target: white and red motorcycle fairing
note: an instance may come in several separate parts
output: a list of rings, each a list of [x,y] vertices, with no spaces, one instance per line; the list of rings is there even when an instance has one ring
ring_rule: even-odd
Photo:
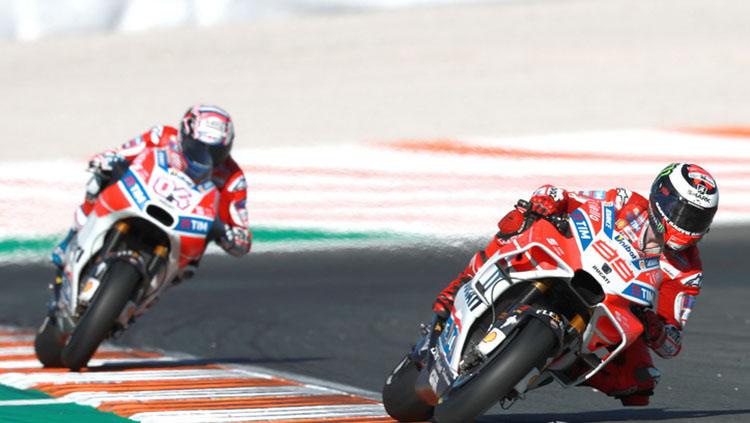
[[[136,287],[112,324],[112,330],[125,329],[134,317],[141,315],[173,281],[181,277],[187,267],[200,259],[206,247],[218,206],[218,191],[210,179],[197,185],[184,173],[170,165],[169,154],[175,154],[167,148],[151,148],[138,155],[115,183],[103,190],[86,222],[70,242],[65,252],[63,273],[55,286],[48,317],[40,329],[40,335],[50,324],[54,325],[59,339],[64,343],[76,335],[76,328],[86,316],[86,312],[97,299],[97,294],[113,271],[114,263],[125,263],[135,269]],[[49,365],[60,364],[51,359]]]
[[[414,398],[410,406],[421,411],[415,414],[408,412],[404,401],[393,401],[394,417],[408,420],[411,415],[424,419],[432,417],[439,422],[468,421],[485,411],[494,402],[522,398],[527,391],[545,384],[553,379],[565,386],[578,385],[597,373],[640,336],[644,330],[637,311],[654,307],[661,277],[660,256],[642,256],[615,226],[615,213],[613,204],[593,200],[584,203],[565,218],[556,219],[531,218],[525,230],[507,241],[458,292],[450,316],[444,324],[438,323],[425,330],[424,336],[409,355],[398,365],[386,382],[384,396],[387,411],[389,407],[387,399],[396,395],[391,385],[412,362],[420,372],[413,380],[422,409]],[[538,361],[533,363],[513,380],[499,385],[502,392],[489,393],[485,402],[472,407],[457,402],[475,401],[478,394],[464,395],[460,391],[470,391],[473,380],[504,359],[503,351],[527,349],[521,355],[528,355],[534,346],[509,348],[520,341],[522,333],[531,320],[543,323],[553,335],[546,334],[549,343]],[[498,371],[494,377],[503,379],[509,373]],[[450,407],[463,409],[457,412],[450,411]],[[535,341],[527,336],[526,340],[532,345]]]

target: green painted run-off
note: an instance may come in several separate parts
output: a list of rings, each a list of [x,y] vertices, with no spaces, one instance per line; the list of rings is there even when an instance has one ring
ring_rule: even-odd
[[[49,399],[50,397],[44,393],[39,391],[33,390],[23,390],[4,385],[0,385],[0,405],[3,401],[16,400],[24,400],[45,399]]]
[[[51,397],[41,392],[33,390],[22,390],[6,386],[0,384],[0,422],[9,423],[123,423],[132,421],[107,412],[103,412],[91,407],[68,403],[43,403],[35,404],[36,401],[50,401]],[[21,400],[24,404],[18,404]]]
[[[313,229],[279,228],[262,228],[253,228],[253,242],[257,245],[268,243],[324,241],[340,241],[349,242],[398,239],[404,236],[396,233],[386,232],[350,231],[333,231]],[[0,239],[0,256],[15,255],[31,255],[48,254],[62,238],[62,234],[60,237],[30,237],[26,238],[18,237]]]

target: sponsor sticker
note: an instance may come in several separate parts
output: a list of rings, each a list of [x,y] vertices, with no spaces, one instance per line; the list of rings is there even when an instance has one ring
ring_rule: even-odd
[[[703,275],[702,273],[698,273],[694,275],[693,275],[682,280],[683,285],[688,287],[701,288],[703,279]]]
[[[626,238],[621,234],[616,234],[613,239],[628,253],[632,260],[638,260],[639,256]]]
[[[149,198],[140,182],[134,173],[130,170],[128,170],[122,180],[125,187],[130,196],[138,207],[142,209],[145,205]]]
[[[191,217],[181,216],[178,221],[177,226],[174,228],[178,231],[194,234],[207,235],[213,223],[213,220]]]
[[[588,222],[583,214],[580,210],[576,210],[570,213],[570,217],[573,221],[575,230],[581,243],[583,250],[586,250],[590,244],[592,240],[592,231],[590,226]]]
[[[676,278],[680,275],[680,271],[672,265],[666,260],[661,260],[660,258],[660,266],[662,271],[668,275],[671,279],[675,279]]]
[[[441,335],[440,341],[442,348],[443,352],[446,357],[450,357],[450,354],[453,348],[458,335],[458,328],[453,319],[451,318],[446,322],[446,326]]]
[[[604,231],[606,236],[611,239],[613,234],[614,224],[614,206],[611,204],[609,204],[604,206]]]
[[[655,291],[653,288],[642,285],[635,283],[630,283],[622,293],[625,295],[638,299],[645,302],[649,305],[653,305],[654,300],[655,296]]]
[[[156,152],[157,158],[157,163],[159,167],[165,170],[169,169],[168,168],[168,162],[166,152],[162,150],[160,150]]]
[[[659,267],[659,263],[660,257],[656,256],[633,260],[632,265],[637,269],[641,271],[645,271],[655,269]]]

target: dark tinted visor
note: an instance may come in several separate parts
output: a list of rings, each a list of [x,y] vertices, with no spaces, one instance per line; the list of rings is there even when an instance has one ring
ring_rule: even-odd
[[[231,146],[229,145],[212,145],[208,147],[214,164],[221,165],[225,161],[229,154]]]
[[[676,227],[692,234],[703,234],[708,230],[717,209],[716,207],[705,209],[700,208],[693,205],[675,195],[665,195],[660,188],[652,194],[653,200],[670,223]]]
[[[191,179],[197,183],[199,183],[205,180],[210,176],[213,166],[211,156],[206,145],[200,142],[192,140],[193,141],[183,142],[183,153],[187,166],[185,172]]]

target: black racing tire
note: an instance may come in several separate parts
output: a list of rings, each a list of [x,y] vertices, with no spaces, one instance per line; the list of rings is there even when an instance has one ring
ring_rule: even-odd
[[[54,318],[50,317],[46,317],[36,334],[34,342],[34,347],[37,358],[42,363],[44,367],[51,368],[58,368],[63,366],[61,355],[62,350],[65,344],[65,335],[58,327],[55,323]]]
[[[116,320],[126,305],[141,279],[141,273],[132,265],[124,261],[115,261],[111,265],[104,277],[100,286],[91,303],[79,321],[62,351],[61,357],[63,365],[72,370],[76,371],[86,366],[100,344],[110,333],[114,326]]]
[[[512,390],[533,368],[541,366],[555,351],[557,344],[557,339],[552,329],[539,319],[530,318],[527,322],[513,338],[509,339],[509,344],[488,364],[475,376],[464,384],[450,391],[435,408],[433,421],[437,423],[464,423],[473,421],[498,401],[506,397]]]
[[[383,404],[388,414],[393,418],[402,422],[415,422],[429,420],[433,414],[434,407],[426,403],[416,395],[415,384],[420,371],[410,357],[406,356],[395,368],[386,380],[382,392]]]

